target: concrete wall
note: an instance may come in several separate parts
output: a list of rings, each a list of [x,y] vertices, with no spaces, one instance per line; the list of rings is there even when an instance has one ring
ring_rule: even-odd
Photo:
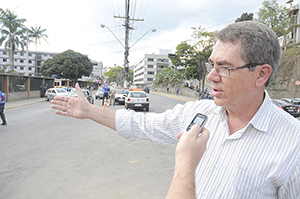
[[[9,101],[23,100],[28,99],[29,99],[28,96],[28,92],[26,91],[22,92],[17,92],[9,93]],[[30,94],[30,99],[35,98],[39,98],[40,96],[40,91],[31,91]]]
[[[169,87],[169,93],[172,94],[176,94],[176,92],[177,88],[179,88],[179,95],[191,97],[195,97],[195,98],[199,99],[199,92],[197,92],[191,89],[184,87],[179,86],[177,87],[173,87]],[[156,89],[158,92],[162,92],[167,93],[167,87],[165,86],[158,86],[160,87],[156,87]],[[203,98],[203,95],[200,97]]]

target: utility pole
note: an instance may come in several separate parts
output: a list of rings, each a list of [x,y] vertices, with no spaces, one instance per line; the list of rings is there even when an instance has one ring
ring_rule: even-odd
[[[127,87],[127,83],[126,78],[127,80],[127,74],[129,70],[129,65],[128,67],[129,61],[128,62],[129,51],[129,42],[128,44],[129,38],[129,30],[133,30],[133,29],[129,24],[130,20],[135,21],[142,21],[145,19],[136,19],[132,18],[132,20],[129,15],[129,10],[130,0],[125,0],[125,16],[113,16],[116,18],[125,18],[125,24],[123,25],[125,28],[125,44],[124,61],[125,76],[124,79],[124,85],[125,89]]]

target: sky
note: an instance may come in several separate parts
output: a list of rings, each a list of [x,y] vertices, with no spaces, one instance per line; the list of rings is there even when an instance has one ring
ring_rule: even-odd
[[[38,0],[13,0],[5,1],[3,0],[0,5],[3,10],[8,9],[15,12],[19,18],[26,19],[25,25],[29,28],[39,26],[43,29],[48,29],[44,32],[48,37],[47,41],[41,40],[37,47],[37,51],[60,53],[69,49],[73,50],[82,54],[87,55],[90,59],[103,63],[103,66],[112,67],[115,65],[122,66],[124,62],[125,38],[124,18],[119,18],[125,16],[125,0],[87,0],[83,1],[65,0],[40,1]],[[133,29],[129,35],[129,66],[134,65],[140,61],[144,54],[159,54],[159,49],[170,50],[175,53],[177,45],[184,41],[192,39],[192,31],[191,27],[201,27],[209,31],[217,31],[232,23],[245,12],[254,13],[254,18],[257,18],[257,14],[264,0],[153,0],[130,0],[129,14],[131,19],[143,19],[143,21],[131,20],[130,24]],[[36,51],[35,44],[29,44],[29,50]],[[276,0],[281,5],[285,4],[286,0]],[[101,24],[105,24],[105,28],[101,28]],[[152,32],[151,29],[156,29],[156,32]],[[109,30],[113,31],[113,35]]]

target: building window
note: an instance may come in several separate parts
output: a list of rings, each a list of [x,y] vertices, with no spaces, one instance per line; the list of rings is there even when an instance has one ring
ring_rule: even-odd
[[[148,71],[147,74],[152,75],[154,75],[154,71]]]
[[[20,63],[24,63],[24,60],[20,60]]]
[[[29,60],[29,63],[32,63],[32,60]]]
[[[154,59],[152,58],[148,58],[147,61],[154,61]]]
[[[147,81],[153,81],[153,78],[147,78]]]
[[[32,67],[29,67],[29,70],[32,70]]]
[[[24,70],[24,66],[23,68],[21,65],[20,70]]]
[[[153,68],[153,65],[148,65],[147,67],[149,68]]]
[[[3,62],[7,62],[7,59],[3,59]]]

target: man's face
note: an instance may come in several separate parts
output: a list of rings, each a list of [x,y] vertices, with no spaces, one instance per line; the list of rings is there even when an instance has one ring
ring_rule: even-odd
[[[255,96],[257,91],[255,89],[255,73],[246,68],[234,70],[230,70],[230,76],[225,77],[219,76],[215,68],[210,72],[207,78],[211,83],[212,91],[211,93],[214,97],[215,104],[223,107],[231,109],[236,108],[244,108],[251,102],[251,98]],[[210,57],[210,62],[213,66],[220,65],[230,68],[238,67],[247,64],[240,56],[239,50],[240,46],[240,43],[235,44],[228,42],[217,41],[212,53]]]

